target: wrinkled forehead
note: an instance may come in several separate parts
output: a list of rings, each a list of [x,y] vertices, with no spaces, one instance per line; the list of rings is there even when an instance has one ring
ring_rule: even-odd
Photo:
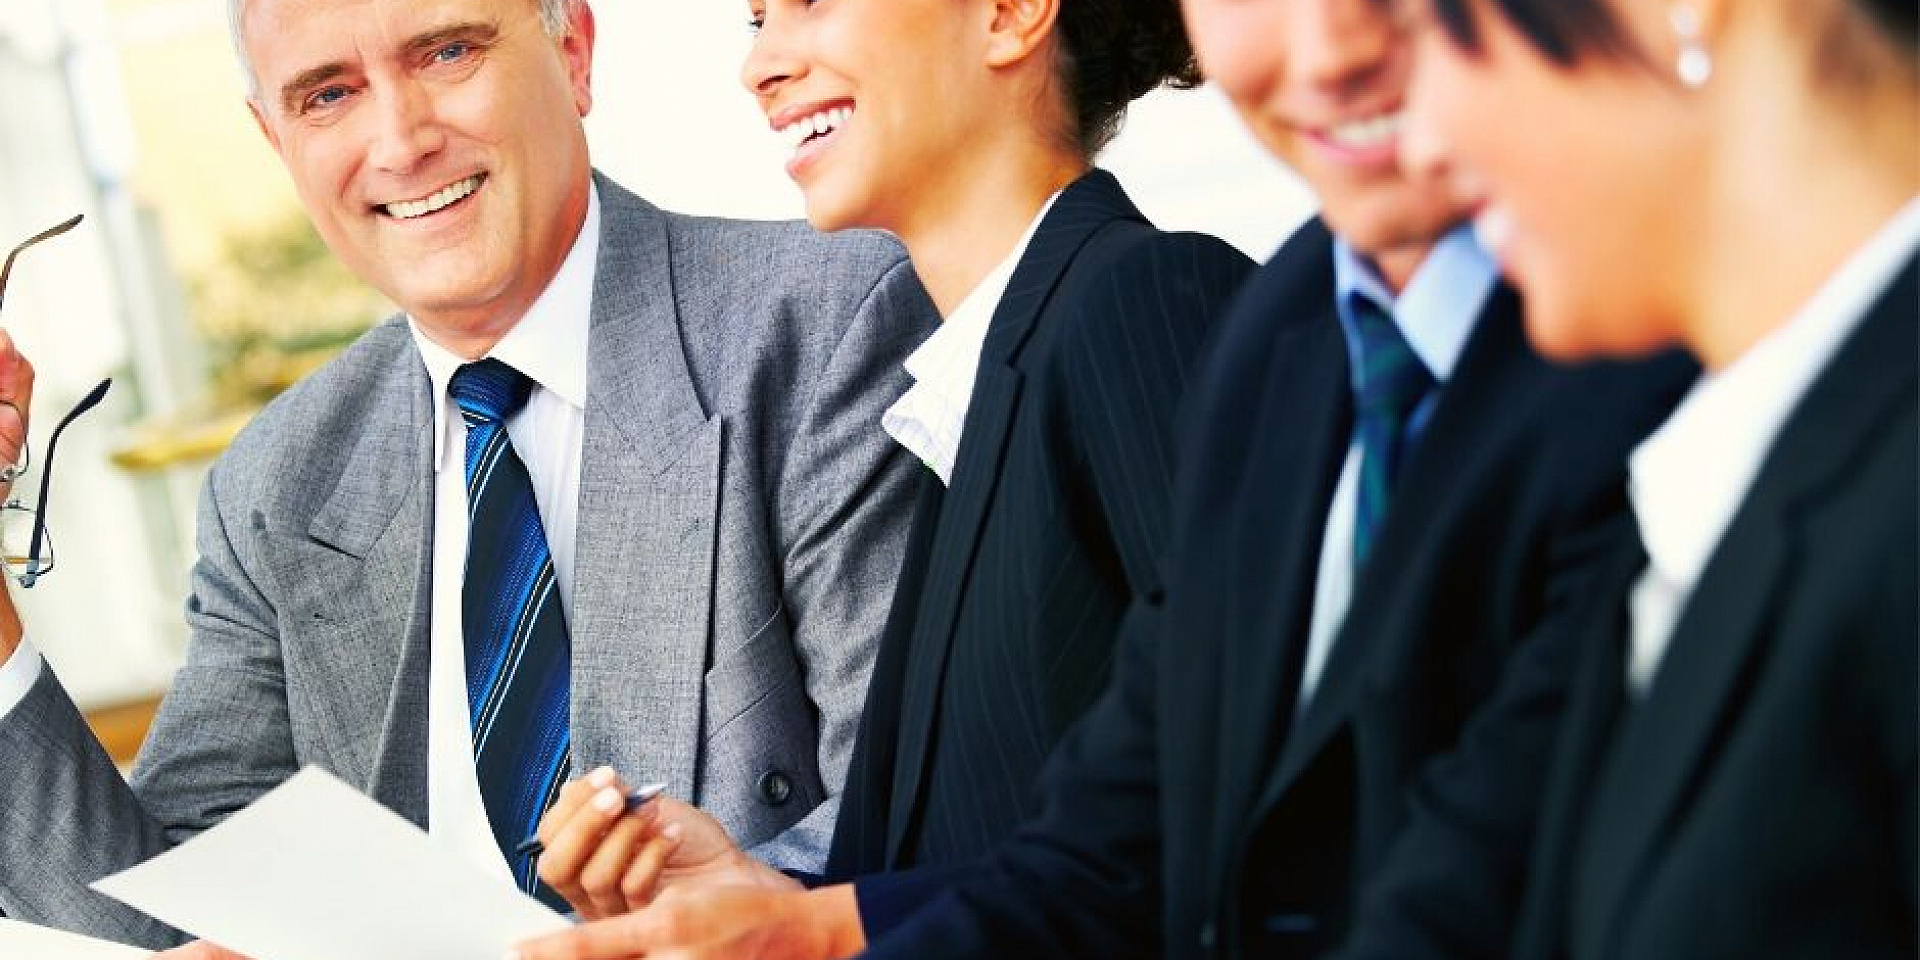
[[[232,10],[235,47],[254,93],[269,93],[285,79],[325,64],[353,66],[400,54],[414,41],[454,27],[484,25],[503,29],[522,23],[538,25],[539,0],[233,0]]]

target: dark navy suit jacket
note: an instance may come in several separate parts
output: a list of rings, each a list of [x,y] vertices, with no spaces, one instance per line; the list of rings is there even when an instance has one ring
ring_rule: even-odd
[[[1684,359],[1572,370],[1549,367],[1525,344],[1516,298],[1502,288],[1488,302],[1398,487],[1311,705],[1296,717],[1294,708],[1326,515],[1352,432],[1350,369],[1335,310],[1331,236],[1318,222],[1307,225],[1273,257],[1223,321],[1183,425],[1166,585],[1130,610],[1112,685],[1057,750],[1043,777],[1041,810],[980,868],[905,920],[867,916],[870,931],[900,921],[873,945],[872,957],[1284,957],[1313,955],[1335,944],[1348,925],[1357,886],[1379,865],[1403,823],[1407,791],[1422,763],[1454,745],[1467,718],[1490,699],[1505,669],[1536,669],[1564,681],[1566,665],[1517,657],[1534,631],[1583,591],[1610,527],[1625,515],[1624,456],[1663,417],[1695,371]]]

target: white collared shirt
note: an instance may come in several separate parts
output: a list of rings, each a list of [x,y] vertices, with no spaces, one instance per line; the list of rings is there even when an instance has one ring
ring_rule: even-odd
[[[1335,242],[1335,284],[1354,391],[1360,389],[1359,350],[1346,299],[1353,294],[1365,295],[1389,314],[1412,350],[1433,377],[1437,386],[1415,410],[1412,421],[1424,426],[1475,327],[1496,279],[1495,266],[1467,229],[1460,228],[1438,242],[1396,299],[1369,265],[1344,241]],[[1361,450],[1356,426],[1329,509],[1323,532],[1308,639],[1295,710],[1303,713],[1313,697],[1351,602],[1355,574],[1353,558]]]
[[[0,665],[0,719],[4,719],[26,697],[37,680],[42,666],[42,657],[27,638],[23,636],[18,647],[5,663]]]
[[[510,883],[512,876],[491,832],[477,781],[465,670],[462,592],[469,529],[464,465],[467,428],[447,390],[450,378],[465,361],[426,338],[416,324],[410,324],[431,382],[434,398],[434,509],[428,724],[428,815],[432,840]],[[582,230],[548,288],[488,354],[530,377],[536,385],[523,409],[507,421],[508,436],[527,469],[550,548],[562,609],[570,623],[573,564],[583,447],[592,300],[600,232],[600,206],[597,189],[592,193]]]
[[[1787,323],[1769,333],[1727,367],[1702,377],[1663,425],[1636,448],[1630,460],[1630,498],[1649,562],[1630,594],[1631,641],[1626,680],[1630,694],[1643,698],[1653,683],[1679,617],[1788,417],[1843,343],[1920,245],[1920,198],[1915,198],[1863,245]]]
[[[1048,199],[1006,257],[986,274],[962,302],[902,364],[915,383],[882,414],[882,425],[886,432],[935,471],[943,483],[949,487],[984,343],[992,320],[1012,276],[1029,243],[1057,197],[1058,192]]]

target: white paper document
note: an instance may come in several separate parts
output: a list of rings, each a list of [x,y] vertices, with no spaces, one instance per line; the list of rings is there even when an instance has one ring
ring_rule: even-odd
[[[181,930],[259,960],[493,960],[521,940],[567,928],[567,922],[545,906],[433,844],[421,830],[321,770],[309,767],[216,827],[175,849],[94,884],[94,888]]]
[[[151,951],[12,920],[0,919],[0,958],[29,960],[144,960],[151,955]]]

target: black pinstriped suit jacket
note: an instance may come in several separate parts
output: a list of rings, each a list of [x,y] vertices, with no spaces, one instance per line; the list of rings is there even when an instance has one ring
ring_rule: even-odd
[[[875,673],[834,842],[828,873],[844,876],[912,865],[964,861],[993,847],[1032,807],[1034,778],[1055,742],[1106,685],[1118,621],[1132,599],[1156,582],[1157,555],[1169,527],[1173,413],[1211,322],[1253,266],[1246,257],[1212,236],[1160,232],[1145,220],[1110,174],[1095,170],[1067,187],[1039,225],[990,324],[949,490],[929,472]]]

